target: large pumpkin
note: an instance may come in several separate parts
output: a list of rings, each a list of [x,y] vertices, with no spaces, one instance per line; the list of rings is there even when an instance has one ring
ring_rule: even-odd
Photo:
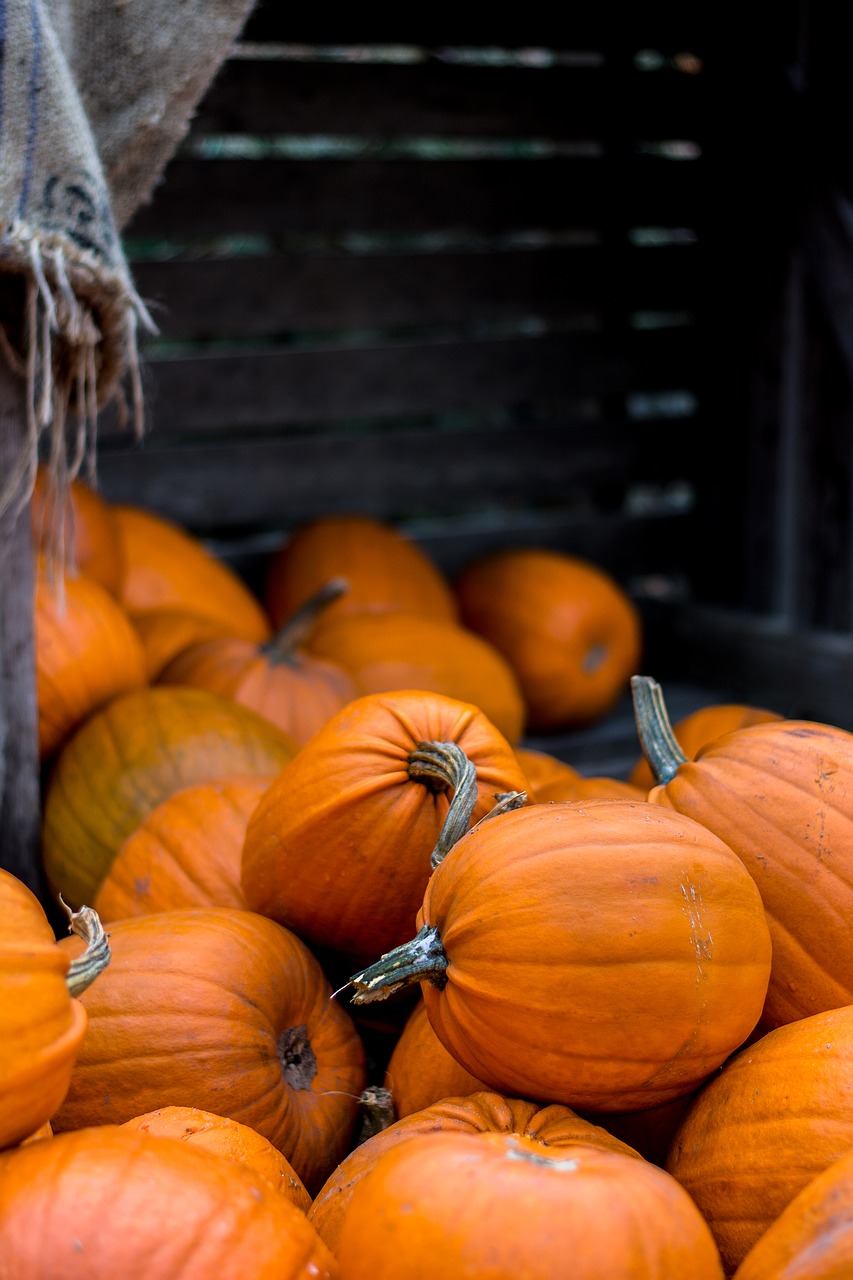
[[[645,677],[633,678],[641,742],[661,783],[648,794],[651,802],[688,815],[724,840],[739,856],[760,890],[773,941],[773,963],[763,1020],[770,1027],[853,1002],[853,932],[848,925],[853,913],[853,734],[834,726],[810,721],[778,720],[739,729],[700,749],[695,761],[687,760],[672,735],[660,686]]]
[[[679,1276],[695,1280],[722,1280],[723,1273],[714,1239],[697,1208],[676,1181],[656,1166],[620,1153],[582,1145],[556,1151],[514,1134],[432,1133],[384,1153],[366,1179],[356,1188],[340,1234],[338,1256],[343,1280],[432,1280],[433,1276],[541,1280],[570,1275],[573,1280],[600,1280],[604,1277],[635,1277],[639,1280],[667,1280]]]
[[[363,957],[379,954],[410,936],[429,875],[431,857],[451,807],[450,795],[464,797],[465,781],[470,774],[474,821],[494,807],[496,794],[524,790],[525,782],[509,744],[477,707],[436,694],[410,690],[359,697],[332,718],[279,774],[250,817],[244,845],[242,883],[249,907],[281,922],[314,945]]]
[[[550,1151],[566,1153],[578,1145],[590,1145],[640,1159],[636,1152],[602,1128],[580,1117],[567,1107],[557,1105],[541,1106],[535,1102],[481,1090],[466,1096],[450,1097],[399,1120],[355,1148],[330,1175],[312,1203],[309,1216],[321,1236],[333,1252],[337,1251],[343,1222],[348,1213],[353,1193],[384,1153],[425,1135],[437,1132],[461,1134],[467,1136],[485,1133],[520,1136],[544,1153]]]
[[[815,1177],[853,1147],[853,1006],[847,1006],[787,1024],[771,1031],[732,1058],[692,1101],[674,1135],[666,1166],[693,1197],[711,1227],[728,1270],[732,1272],[795,1196]]]
[[[301,1210],[237,1161],[195,1149],[171,1139],[110,1125],[68,1133],[0,1155],[0,1275],[5,1280],[210,1280],[336,1280],[338,1267]]]
[[[266,777],[234,776],[204,782],[179,790],[155,807],[121,846],[107,870],[93,903],[103,921],[186,907],[217,906],[247,907],[240,883],[242,849],[249,817],[272,780]]]
[[[362,514],[325,515],[300,525],[289,535],[268,561],[265,589],[265,604],[274,624],[279,626],[326,582],[337,577],[347,580],[348,593],[330,607],[330,617],[359,612],[405,611],[454,620],[459,616],[453,590],[436,564],[422,548],[393,525]]]
[[[73,906],[93,902],[107,871],[123,842],[159,803],[182,788],[230,774],[252,774],[270,779],[296,754],[298,746],[257,713],[206,691],[178,687],[148,687],[119,697],[91,717],[66,744],[56,759],[45,794],[42,849],[45,869],[51,887]]]
[[[320,964],[296,936],[270,920],[247,911],[213,908],[176,910],[112,923],[110,930],[113,962],[82,998],[89,1017],[89,1029],[78,1056],[69,1091],[53,1122],[56,1132],[95,1124],[118,1123],[167,1105],[189,1105],[216,1112],[256,1129],[283,1153],[312,1193],[348,1150],[365,1081],[364,1050],[350,1018],[334,1000]]]
[[[15,876],[0,867],[0,917],[3,931],[0,940],[0,1141],[0,1149],[21,1142],[51,1119],[67,1092],[74,1064],[86,1031],[87,1017],[83,1004],[71,994],[76,991],[81,963],[72,969],[69,953],[58,944],[41,904],[29,888]],[[100,963],[106,963],[110,952],[106,947],[101,950]]]
[[[493,817],[462,836],[435,870],[425,890],[417,937],[353,978],[355,1002],[367,1002],[412,981],[420,980],[431,1024],[445,1047],[466,1069],[493,1088],[594,1111],[623,1111],[654,1107],[694,1090],[741,1044],[759,1019],[770,972],[770,940],[759,893],[742,863],[721,840],[690,819],[643,802],[602,800],[534,805]]]
[[[489,554],[469,564],[458,577],[456,587],[462,621],[500,650],[515,672],[525,699],[530,729],[546,730],[590,724],[610,711],[637,669],[642,645],[642,626],[639,612],[625,590],[608,573],[589,562],[555,550],[511,548]]]

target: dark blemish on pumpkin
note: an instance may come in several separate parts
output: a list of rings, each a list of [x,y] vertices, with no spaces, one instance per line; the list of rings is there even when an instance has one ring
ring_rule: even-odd
[[[605,644],[599,643],[587,650],[582,660],[582,668],[585,673],[591,675],[595,674],[603,664],[607,657],[608,653],[608,649]]]
[[[287,1084],[295,1090],[309,1090],[317,1072],[317,1061],[309,1039],[306,1024],[285,1029],[279,1038],[277,1049],[282,1068],[282,1073]]]
[[[149,894],[151,886],[151,879],[150,875],[134,877],[134,891],[138,896],[143,897]]]

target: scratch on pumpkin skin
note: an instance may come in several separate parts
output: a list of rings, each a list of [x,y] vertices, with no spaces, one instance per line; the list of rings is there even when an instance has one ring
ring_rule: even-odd
[[[824,853],[831,856],[831,849],[826,846],[826,803],[821,803],[818,813],[817,850],[817,862],[823,861]],[[818,768],[816,782],[822,802],[824,798],[824,789],[830,792],[834,789],[831,779],[835,769],[828,769]]]
[[[702,966],[703,960],[710,960],[713,956],[713,942],[709,933],[703,937],[700,910],[703,905],[701,891],[687,879],[680,886],[685,905],[685,912],[689,920],[693,945],[696,953],[699,981],[704,976]]]

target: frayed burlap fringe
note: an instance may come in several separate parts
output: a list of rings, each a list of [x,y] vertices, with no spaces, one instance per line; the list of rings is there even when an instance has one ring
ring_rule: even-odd
[[[26,442],[16,466],[0,487],[0,513],[19,514],[32,495],[44,436],[50,440],[45,461],[52,497],[50,508],[57,514],[43,538],[51,562],[64,566],[69,548],[64,546],[64,512],[68,483],[82,472],[95,484],[98,414],[108,402],[115,401],[125,426],[129,421],[138,440],[144,432],[144,410],[137,341],[138,325],[153,333],[157,330],[148,312],[125,275],[108,275],[102,266],[56,235],[38,235],[22,224],[12,224],[0,243],[0,272],[14,272],[23,278],[26,298],[23,330],[14,341],[0,326],[0,358],[26,382]],[[129,383],[130,408],[125,394],[124,383]]]

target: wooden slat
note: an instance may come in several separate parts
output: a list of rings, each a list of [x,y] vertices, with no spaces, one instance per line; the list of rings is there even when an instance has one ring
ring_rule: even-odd
[[[448,324],[488,320],[496,323],[520,317],[558,317],[597,312],[608,287],[609,257],[601,247],[560,250],[413,254],[313,254],[197,261],[139,262],[132,268],[137,289],[150,305],[163,335],[177,338],[231,336],[250,337],[280,333]],[[632,253],[625,291],[634,310],[688,311],[696,305],[699,265],[694,246],[659,251],[639,250]]]
[[[163,435],[299,426],[309,428],[359,418],[393,418],[443,412],[529,406],[587,396],[615,396],[622,392],[690,387],[695,380],[698,354],[691,330],[637,334],[630,353],[608,353],[596,335],[388,344],[364,347],[294,348],[243,354],[200,355],[150,361],[143,368],[150,423]]]
[[[621,93],[614,99],[612,84],[600,66],[530,68],[454,65],[434,59],[408,65],[233,59],[223,66],[193,121],[192,135],[224,134],[267,135],[271,134],[352,136],[368,140],[408,137],[598,139],[619,129],[634,138],[657,137],[693,138],[703,131],[704,82],[701,76],[630,73],[622,78]]]
[[[125,231],[128,237],[200,238],[241,234],[458,231],[492,234],[528,228],[563,228],[597,225],[612,212],[616,198],[624,225],[688,226],[704,220],[702,172],[699,164],[642,157],[614,172],[595,159],[441,161],[210,160],[175,158],[167,167],[162,184],[151,204],[141,209]]]

